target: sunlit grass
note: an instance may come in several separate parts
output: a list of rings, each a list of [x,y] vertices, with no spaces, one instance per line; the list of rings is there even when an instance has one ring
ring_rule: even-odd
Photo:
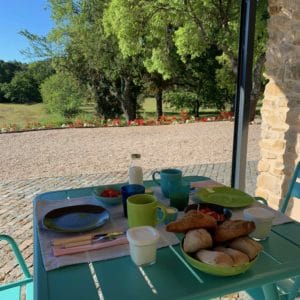
[[[12,104],[0,103],[0,125],[9,124],[17,124],[24,125],[27,123],[37,122],[42,119],[45,119],[49,117],[49,115],[46,111],[44,104],[40,103],[36,104]]]

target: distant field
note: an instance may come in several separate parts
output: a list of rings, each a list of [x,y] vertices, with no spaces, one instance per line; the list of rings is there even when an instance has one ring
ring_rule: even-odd
[[[52,119],[52,115],[46,112],[45,106],[43,103],[35,104],[12,104],[0,103],[0,125],[17,124],[23,125],[27,123],[38,122],[48,119]],[[156,103],[154,98],[146,98],[143,104],[143,108],[139,111],[143,117],[151,117],[155,116],[156,108]],[[95,104],[87,104],[81,107],[83,111],[89,114],[95,112]],[[163,109],[165,113],[177,113],[167,105],[163,105]]]
[[[8,124],[14,124],[12,123],[21,124],[25,124],[29,122],[36,122],[49,116],[46,111],[45,108],[44,104],[38,103],[40,104],[8,104],[0,103],[0,123],[1,125]]]
[[[60,116],[47,113],[44,103],[32,104],[12,104],[0,103],[0,127],[7,126],[12,124],[16,124],[21,127],[29,123],[38,122],[43,124],[47,123],[64,122],[64,120]],[[147,97],[144,101],[141,108],[138,113],[145,119],[152,118],[156,118],[156,102],[154,98]],[[89,103],[82,106],[83,114],[91,116],[95,111],[95,106],[93,103]],[[169,115],[179,114],[180,112],[172,108],[168,105],[164,103],[163,108],[164,114]],[[204,117],[218,114],[218,111],[211,109],[201,109],[201,117]]]

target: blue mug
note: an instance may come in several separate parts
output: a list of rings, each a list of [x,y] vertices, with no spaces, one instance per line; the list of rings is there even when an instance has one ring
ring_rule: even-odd
[[[127,218],[127,198],[134,195],[139,194],[144,194],[145,192],[145,188],[143,185],[135,184],[128,184],[121,187],[122,200],[123,206],[124,217]]]
[[[178,182],[178,184],[180,184],[182,179],[182,171],[178,169],[164,169],[162,170],[153,172],[152,177],[153,181],[160,186],[163,194],[166,198],[169,198],[169,182],[172,181],[176,186],[176,182]],[[156,176],[158,173],[160,176],[160,180],[157,179]]]

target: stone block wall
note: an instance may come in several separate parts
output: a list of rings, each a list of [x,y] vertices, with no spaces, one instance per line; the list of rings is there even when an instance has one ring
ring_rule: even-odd
[[[269,81],[266,87],[261,111],[262,119],[262,131],[260,144],[261,152],[261,158],[258,165],[259,175],[257,179],[257,184],[256,195],[266,198],[272,207],[278,208],[281,200],[284,196],[288,188],[288,184],[296,164],[300,159],[300,0],[269,0],[269,8],[270,18],[268,24],[269,42],[268,40],[266,59],[266,70],[265,75]],[[291,216],[299,220],[300,216],[300,201],[292,201],[287,213],[293,212]]]

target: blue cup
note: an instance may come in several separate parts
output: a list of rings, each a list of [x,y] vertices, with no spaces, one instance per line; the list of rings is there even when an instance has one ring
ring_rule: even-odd
[[[127,198],[133,195],[140,194],[144,194],[145,192],[145,188],[143,185],[135,184],[129,184],[121,187],[122,200],[123,206],[124,217],[128,218],[127,217]]]
[[[190,185],[188,182],[182,181],[169,181],[168,192],[169,192],[170,206],[173,207],[177,208],[179,211],[183,211],[188,204],[189,200]]]
[[[180,183],[182,179],[182,171],[178,169],[164,169],[160,171],[156,171],[152,174],[152,178],[155,183],[161,186],[161,188],[163,195],[167,198],[169,198],[169,182],[171,181],[175,183],[176,185],[176,182]],[[160,175],[160,179],[159,181],[156,177],[156,175]]]

